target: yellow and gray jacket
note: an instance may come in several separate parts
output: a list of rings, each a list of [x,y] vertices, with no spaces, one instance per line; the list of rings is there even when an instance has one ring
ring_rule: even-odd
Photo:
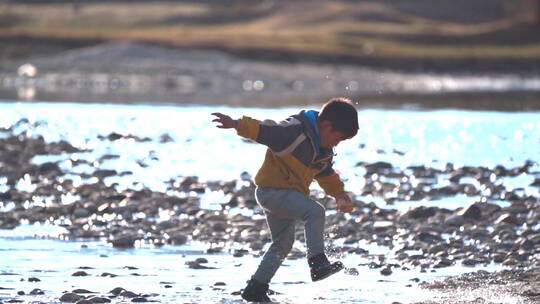
[[[264,161],[255,178],[256,185],[266,187],[284,188],[295,189],[309,196],[309,186],[314,178],[328,195],[338,194],[344,190],[344,184],[332,167],[333,150],[318,147],[318,138],[316,128],[310,120],[309,114],[315,115],[315,120],[318,113],[314,111],[302,112],[292,116],[281,122],[277,122],[270,120],[261,121],[245,116],[240,119],[236,128],[238,135],[255,141],[268,147]]]

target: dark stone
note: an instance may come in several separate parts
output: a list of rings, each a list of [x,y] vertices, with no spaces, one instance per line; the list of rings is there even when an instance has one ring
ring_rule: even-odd
[[[186,244],[188,240],[188,236],[184,233],[179,232],[172,234],[167,241],[169,244],[174,245],[182,245]]]
[[[144,297],[136,297],[132,299],[131,302],[150,302]]]
[[[137,240],[137,236],[132,234],[129,234],[125,233],[127,234],[122,234],[115,237],[112,241],[112,243],[113,247],[118,248],[133,248],[134,246],[135,241]]]
[[[480,207],[475,203],[463,209],[456,214],[464,217],[464,219],[477,221],[482,219],[482,212]]]
[[[217,269],[214,267],[210,267],[202,265],[199,263],[195,261],[187,261],[189,262],[184,263],[190,267],[188,268],[195,269]]]
[[[125,290],[119,294],[121,295],[119,296],[130,298],[134,298],[139,296],[139,295],[135,293],[130,291]]]
[[[74,293],[79,294],[83,294],[96,293],[85,289],[76,289],[72,291]]]
[[[431,232],[420,232],[416,237],[416,239],[421,241],[422,242],[430,244],[441,241],[442,240],[441,236]]]
[[[81,296],[75,293],[66,293],[62,295],[59,300],[62,302],[74,303],[84,298]]]
[[[391,267],[387,267],[383,269],[380,272],[382,275],[387,276],[391,275],[393,273],[391,269]]]
[[[84,271],[78,271],[74,273],[73,272],[72,276],[88,276],[89,274]]]
[[[91,303],[109,303],[112,301],[109,299],[104,297],[94,296],[96,297],[92,297],[85,300],[89,301]]]
[[[32,292],[31,290],[29,294],[32,295],[44,295],[44,291],[40,290],[42,289],[36,288],[32,290]]]
[[[112,294],[116,296],[120,295],[124,290],[125,292],[125,289],[121,287],[117,287],[113,289],[109,292]]]
[[[28,282],[38,282],[42,281],[40,279],[35,277],[32,277],[28,279]]]

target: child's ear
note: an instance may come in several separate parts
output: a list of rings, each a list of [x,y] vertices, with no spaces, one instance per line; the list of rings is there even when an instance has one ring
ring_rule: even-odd
[[[323,120],[321,123],[321,127],[325,129],[326,130],[331,131],[333,128],[332,122],[328,120]]]

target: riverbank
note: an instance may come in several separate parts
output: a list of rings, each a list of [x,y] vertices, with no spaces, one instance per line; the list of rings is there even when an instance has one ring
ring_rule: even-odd
[[[352,98],[360,108],[394,108],[413,107],[430,109],[443,108],[459,108],[480,110],[518,111],[539,109],[540,76],[530,69],[517,74],[507,73],[484,73],[457,71],[450,73],[427,73],[399,72],[380,68],[376,69],[345,64],[318,64],[306,62],[288,63],[269,61],[254,61],[215,51],[176,49],[168,47],[126,41],[106,43],[67,50],[42,51],[40,56],[30,56],[6,61],[0,67],[0,98],[15,100],[65,101],[108,103],[143,103],[188,105],[226,105],[256,107],[280,107],[306,105],[322,102],[333,96],[346,96]]]
[[[211,181],[192,175],[158,179],[151,172],[152,168],[163,171],[159,164],[169,153],[183,159],[182,148],[186,142],[212,153],[212,147],[202,137],[208,137],[226,147],[196,116],[202,110],[194,109],[182,116],[180,110],[167,109],[154,113],[147,109],[139,109],[143,117],[128,109],[110,109],[100,114],[89,108],[78,110],[74,105],[71,112],[99,116],[107,127],[89,135],[71,134],[74,129],[67,123],[76,121],[81,130],[86,130],[85,121],[56,105],[53,112],[68,121],[31,119],[16,120],[2,126],[0,162],[2,201],[0,224],[3,229],[17,229],[29,224],[42,223],[63,228],[52,237],[57,239],[88,242],[88,248],[101,248],[112,256],[127,250],[137,257],[137,250],[147,248],[171,248],[198,245],[198,256],[187,256],[178,268],[194,271],[216,266],[197,259],[223,259],[233,267],[237,258],[246,258],[254,264],[270,240],[261,212],[253,198],[254,187],[247,172],[242,179]],[[506,142],[522,152],[520,145],[532,146],[538,142],[522,142],[534,137],[536,126],[524,116],[516,116],[517,124],[509,124],[503,128],[515,137],[508,138],[503,132],[493,131],[500,136],[499,151],[513,156],[512,164],[499,162],[489,166],[449,162],[442,166],[431,163],[404,165],[409,149],[402,150],[396,142],[386,151],[372,146],[365,120],[361,123],[366,138],[349,146],[351,154],[342,155],[352,164],[342,168],[354,193],[355,210],[350,216],[334,212],[332,200],[315,190],[312,195],[327,207],[327,232],[329,251],[334,258],[343,257],[349,269],[342,279],[353,284],[370,272],[370,281],[392,281],[403,288],[415,288],[424,280],[434,281],[434,277],[409,281],[424,274],[462,273],[470,269],[508,269],[519,271],[539,268],[538,246],[540,211],[538,207],[538,164],[503,147]],[[128,274],[117,265],[111,269],[92,264],[67,267],[59,276],[74,286],[66,291],[81,288],[90,289],[93,276],[111,272],[123,280]],[[304,258],[303,233],[299,226],[297,233],[298,244],[290,257],[292,277],[300,276]],[[46,280],[38,274],[21,273],[12,266],[3,265],[3,278],[9,278],[9,273],[18,273],[17,278]],[[427,117],[445,115],[446,130],[454,130],[451,123],[463,120],[464,113],[455,114],[432,112]],[[407,121],[416,121],[411,131],[417,137],[422,127],[422,117],[405,119],[395,131],[408,129]],[[5,301],[25,299],[33,289],[12,289]],[[115,287],[127,289],[140,296],[150,293],[123,285],[96,290],[102,298]],[[65,278],[78,271],[87,272],[87,286]],[[160,117],[160,124],[152,128],[152,133],[144,133],[139,127],[154,117]],[[222,296],[225,302],[236,299],[233,293],[243,287],[240,281],[225,289],[230,295]],[[169,117],[182,132],[168,133],[161,131]],[[478,119],[483,117],[492,124],[504,125],[496,113],[483,113]],[[124,132],[120,133],[108,116],[119,115]],[[49,290],[42,299],[60,299],[62,292]],[[198,139],[178,123],[195,126]],[[506,158],[480,152],[490,162]],[[285,288],[286,294],[277,298],[286,301],[296,293]],[[187,157],[178,168],[185,172],[190,161]],[[144,179],[136,176],[153,177],[147,180],[160,186],[147,186]],[[467,149],[467,156],[477,153],[472,143]],[[336,293],[336,297],[353,300],[355,296]],[[473,135],[470,130],[465,133],[481,138],[490,137],[489,133]],[[253,145],[243,143],[243,147],[231,148],[248,151]],[[300,286],[308,288],[307,280],[302,277]],[[511,283],[517,278],[502,273]],[[397,158],[396,162],[382,160],[389,156]],[[214,294],[206,286],[202,295]],[[528,295],[516,292],[514,300]],[[287,285],[288,280],[278,284],[278,290]],[[278,115],[269,110],[264,110],[265,115]],[[24,291],[25,296],[15,295],[15,291]],[[500,116],[512,121],[509,113]],[[249,150],[246,159],[257,152]],[[121,297],[113,297],[112,301],[123,301]],[[406,139],[408,134],[400,134],[399,139]],[[399,116],[387,121],[399,122]],[[137,177],[130,186],[130,177]],[[444,161],[445,155],[435,153]],[[172,275],[177,267],[168,269]],[[39,294],[30,297],[40,300]],[[194,121],[183,121],[189,116]],[[68,241],[67,246],[78,246]],[[196,297],[190,292],[185,297]],[[369,161],[371,152],[375,160]],[[100,258],[94,250],[93,257]],[[361,158],[354,158],[360,152]]]

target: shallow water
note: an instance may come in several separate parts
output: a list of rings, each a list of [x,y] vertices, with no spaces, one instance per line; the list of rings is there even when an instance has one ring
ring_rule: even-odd
[[[35,157],[34,162],[61,161],[61,167],[74,173],[92,173],[95,168],[91,165],[72,167],[71,160],[85,159],[99,167],[133,172],[132,175],[107,178],[105,182],[118,184],[118,188],[141,188],[145,186],[160,191],[167,191],[167,181],[182,176],[196,175],[203,180],[236,180],[244,171],[254,175],[264,154],[264,147],[241,140],[233,131],[216,129],[211,122],[211,112],[220,111],[237,118],[244,114],[257,118],[283,119],[301,108],[268,109],[194,106],[186,107],[127,105],[31,103],[2,102],[0,106],[0,127],[8,127],[22,118],[39,123],[34,129],[20,124],[18,131],[41,135],[49,142],[65,140],[80,148],[92,149],[92,152],[67,155]],[[158,294],[149,298],[164,302],[177,301],[189,303],[216,302],[231,303],[239,297],[230,294],[240,289],[259,261],[255,256],[235,258],[229,253],[210,255],[203,253],[208,245],[192,244],[183,246],[145,247],[129,250],[115,250],[103,241],[79,242],[44,239],[33,236],[58,235],[57,228],[46,226],[22,226],[12,231],[0,231],[0,273],[17,273],[17,275],[0,275],[0,287],[13,289],[0,289],[0,300],[12,298],[18,290],[28,291],[37,287],[43,289],[50,301],[57,300],[62,291],[84,288],[103,294],[118,286],[137,292]],[[538,161],[540,150],[540,115],[536,113],[514,113],[449,110],[428,111],[410,110],[360,110],[360,135],[339,145],[335,166],[347,180],[347,189],[358,194],[364,183],[364,168],[355,166],[359,162],[386,161],[404,169],[412,164],[444,168],[446,164],[494,167],[499,164],[509,168],[520,166],[527,160]],[[379,269],[369,269],[366,258],[360,255],[343,256],[345,265],[359,269],[359,276],[340,274],[331,280],[310,284],[305,260],[288,260],[278,273],[271,288],[283,294],[274,296],[280,301],[294,303],[347,303],[351,302],[374,303],[398,301],[407,302],[436,297],[426,291],[419,291],[412,279],[417,278],[423,281],[476,269],[458,266],[440,269],[433,273],[421,273],[416,269],[408,271],[397,270],[389,277],[382,276]],[[434,205],[451,209],[469,205],[479,197],[455,196],[436,201],[397,202],[389,207],[380,198],[360,197],[363,201],[376,203],[380,206],[404,210],[420,205]],[[499,180],[509,188],[522,188],[525,193],[538,196],[538,188],[528,187],[534,179],[530,174]],[[219,191],[208,191],[200,201],[207,208],[218,208],[225,195]],[[151,138],[144,142],[122,139],[110,142],[99,138],[113,132]],[[204,256],[216,270],[190,270],[184,263]],[[392,258],[392,253],[388,249],[359,244],[371,254],[380,254]],[[80,277],[70,276],[82,266],[95,267],[86,271],[92,276]],[[18,188],[31,190],[32,186],[23,179],[18,184]],[[160,144],[159,137],[167,133],[173,141]],[[118,158],[99,160],[104,154],[115,154]],[[31,283],[26,280],[33,276],[40,278],[41,282]],[[0,191],[5,191],[6,179],[0,179]],[[113,278],[99,276],[104,272],[118,274]],[[11,210],[9,205],[0,205],[1,212]],[[490,265],[481,269],[494,270],[502,266]],[[72,174],[76,182],[85,183],[77,175]],[[219,281],[226,282],[225,286],[212,286]],[[126,270],[123,266],[135,266],[137,270]],[[538,175],[540,171],[537,165],[531,169]],[[519,300],[511,298],[505,302],[511,303]],[[32,296],[20,296],[30,301]],[[505,207],[507,202],[498,202]]]
[[[10,231],[0,231],[0,251],[3,258],[0,269],[0,300],[16,297],[17,290],[27,293],[37,287],[46,292],[40,299],[56,303],[63,292],[81,288],[103,295],[118,286],[137,293],[149,294],[148,299],[169,303],[241,303],[238,296],[230,294],[243,288],[248,277],[258,264],[260,258],[251,256],[233,257],[230,253],[214,254],[205,254],[206,245],[199,244],[176,246],[166,246],[162,248],[144,247],[126,250],[114,249],[102,242],[93,241],[85,242],[64,241],[36,238],[57,234],[59,229],[44,225],[25,225]],[[305,259],[285,260],[270,288],[280,293],[271,297],[284,303],[389,303],[396,301],[404,303],[435,298],[437,294],[417,289],[417,281],[429,281],[451,275],[471,271],[475,268],[455,266],[424,273],[414,270],[395,270],[391,276],[382,276],[379,269],[370,269],[367,265],[370,260],[358,255],[347,255],[342,258],[346,266],[357,268],[359,275],[340,273],[325,281],[314,283],[310,282],[308,269]],[[207,266],[217,269],[190,270],[184,263],[202,257],[208,260]],[[374,246],[362,246],[373,254],[387,254],[387,249]],[[76,277],[71,274],[83,269],[89,276]],[[27,295],[17,297],[22,300],[30,301],[35,297]],[[498,270],[501,266],[489,265],[484,270]],[[28,282],[29,277],[38,277],[41,282]],[[101,276],[105,273],[112,273],[117,277]],[[225,286],[214,286],[218,282],[225,282]]]
[[[62,161],[61,166],[68,171],[92,173],[95,168],[90,165],[71,167],[71,160],[84,159],[94,163],[102,169],[114,169],[119,172],[132,171],[132,175],[106,178],[108,183],[117,183],[122,187],[138,188],[144,186],[160,191],[166,191],[165,181],[181,176],[197,176],[203,180],[230,180],[239,178],[242,172],[248,172],[251,176],[255,174],[264,156],[264,147],[241,139],[231,130],[221,130],[213,126],[211,112],[224,112],[236,118],[246,115],[261,119],[283,119],[293,113],[297,113],[301,108],[288,108],[268,109],[194,106],[186,107],[127,105],[32,103],[7,103],[0,103],[0,127],[6,127],[25,117],[32,122],[42,122],[28,132],[43,136],[46,141],[65,140],[80,148],[92,149],[91,153],[77,153],[72,155],[38,156],[33,160],[37,163],[52,161]],[[386,161],[401,169],[414,165],[424,165],[428,167],[443,168],[450,162],[456,167],[467,165],[493,167],[499,164],[509,168],[523,165],[526,160],[540,160],[540,116],[538,112],[513,113],[482,111],[440,110],[434,111],[404,110],[360,110],[360,132],[358,136],[342,143],[336,149],[335,167],[347,181],[347,190],[355,192],[362,188],[364,169],[355,165],[360,161],[367,162]],[[514,188],[524,188],[529,194],[538,194],[538,189],[528,187],[534,177],[525,175],[506,179],[503,181]],[[113,132],[152,139],[146,142],[139,142],[129,139],[110,141],[99,139],[98,136],[106,136]],[[160,143],[158,138],[165,133],[172,138],[172,142]],[[119,155],[117,159],[99,160],[105,154]],[[467,206],[474,197],[469,197],[462,203]],[[27,126],[23,124],[18,128],[24,131]],[[24,179],[18,186],[25,187]],[[532,170],[540,172],[537,166]],[[79,176],[71,176],[77,181]],[[4,184],[0,178],[0,188]],[[216,198],[220,193],[212,193]]]

